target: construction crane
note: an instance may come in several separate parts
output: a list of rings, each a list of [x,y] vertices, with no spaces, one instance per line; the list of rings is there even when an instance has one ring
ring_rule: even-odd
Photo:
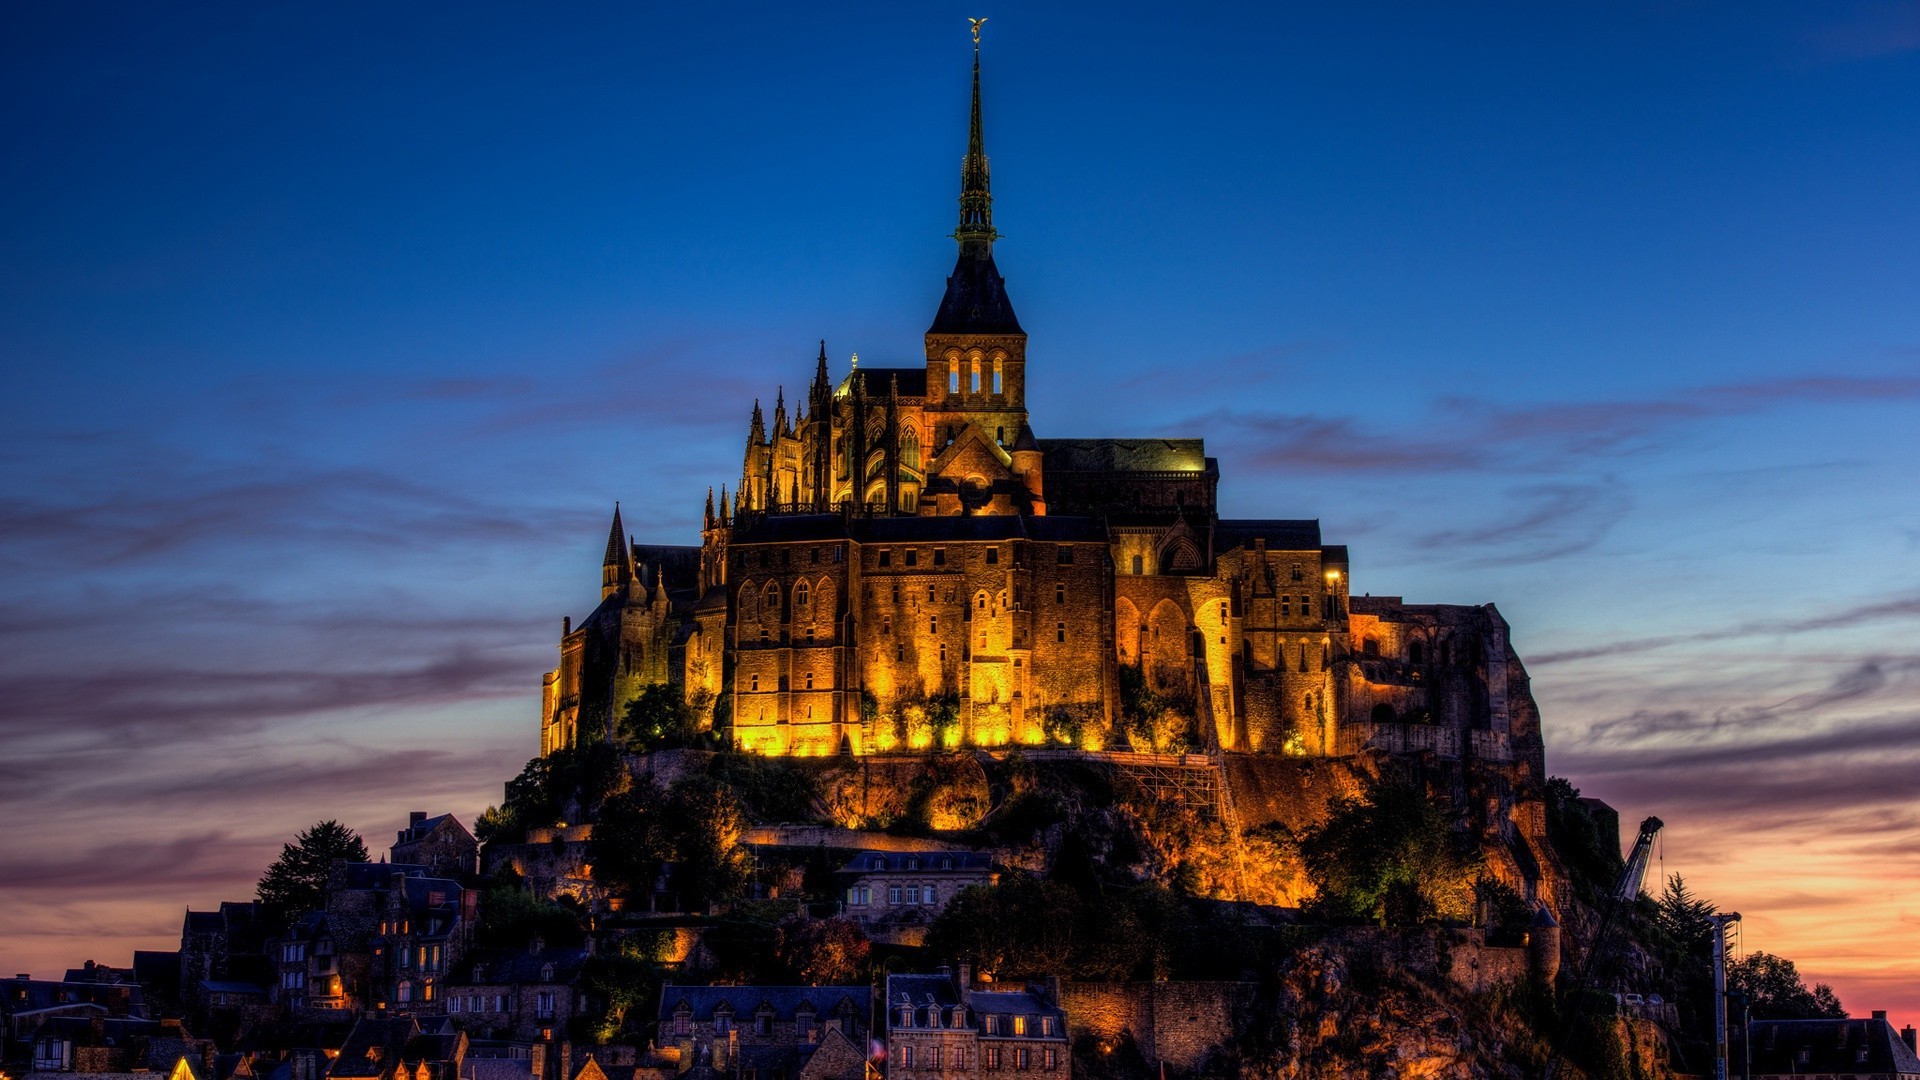
[[[1566,999],[1568,1011],[1561,1021],[1544,1076],[1551,1080],[1557,1075],[1579,1016],[1579,1005],[1600,969],[1599,962],[1608,951],[1608,936],[1617,915],[1623,906],[1633,904],[1641,894],[1650,863],[1654,840],[1665,824],[1658,818],[1650,816],[1641,821],[1638,835],[1627,859],[1621,875],[1613,889],[1602,897],[1603,903],[1600,925]]]

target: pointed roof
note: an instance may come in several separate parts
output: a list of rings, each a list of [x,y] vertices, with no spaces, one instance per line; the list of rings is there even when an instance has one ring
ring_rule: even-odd
[[[968,151],[963,161],[959,224],[952,237],[959,242],[960,253],[929,334],[1023,334],[1006,292],[1005,283],[993,261],[992,244],[999,236],[991,221],[990,167],[985,151],[981,106],[978,39],[976,35]]]
[[[817,367],[815,379],[815,386],[820,389],[825,389],[831,385],[828,372],[827,354],[824,339],[820,340],[820,349],[817,360]]]
[[[603,563],[603,567],[624,565],[628,557],[625,542],[625,535],[617,500]]]

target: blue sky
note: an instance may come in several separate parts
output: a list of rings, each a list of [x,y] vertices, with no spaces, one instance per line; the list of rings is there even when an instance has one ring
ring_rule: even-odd
[[[1353,545],[1355,588],[1435,602],[1498,602],[1545,708],[1550,767],[1623,809],[1668,820],[1665,867],[1748,915],[1746,945],[1789,954],[1854,1006],[1917,1013],[1920,745],[1920,492],[1912,464],[1920,391],[1920,3],[1824,4],[1411,5],[966,8],[943,4],[572,9],[21,5],[0,14],[0,363],[0,738],[0,856],[0,965],[34,971],[164,943],[184,906],[240,897],[294,828],[339,815],[381,841],[410,808],[476,813],[535,747],[538,682],[565,615],[589,610],[611,501],[643,541],[692,543],[705,488],[734,480],[750,402],[805,382],[820,337],[834,362],[911,363],[949,267],[968,62],[964,16],[986,14],[986,114],[1003,272],[1031,340],[1030,403],[1039,435],[1202,434],[1221,463],[1226,513],[1321,518],[1329,540]]]

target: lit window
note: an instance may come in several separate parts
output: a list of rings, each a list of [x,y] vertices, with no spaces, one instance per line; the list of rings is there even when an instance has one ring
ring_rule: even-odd
[[[1026,1017],[1023,1015],[1015,1015],[1013,1018],[1013,1026],[1012,1030],[1013,1034],[1017,1036],[1026,1034]]]

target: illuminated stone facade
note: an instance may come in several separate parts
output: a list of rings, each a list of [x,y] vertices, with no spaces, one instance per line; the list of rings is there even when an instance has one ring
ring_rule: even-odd
[[[672,683],[739,747],[776,755],[871,754],[945,747],[1066,746],[1087,750],[1343,754],[1373,743],[1482,752],[1511,761],[1511,719],[1526,687],[1493,608],[1404,608],[1384,600],[1350,601],[1347,548],[1323,543],[1317,521],[1221,518],[1215,501],[1219,470],[1199,439],[1044,439],[1036,436],[1026,406],[1028,343],[996,264],[976,50],[970,143],[964,160],[958,258],[914,366],[852,365],[836,378],[822,343],[804,395],[777,394],[771,422],[754,403],[737,488],[709,497],[699,548],[641,547],[630,542],[616,513],[603,567],[603,603],[578,627],[564,628],[559,666],[545,678],[543,752],[613,733],[624,707],[649,684]]]

